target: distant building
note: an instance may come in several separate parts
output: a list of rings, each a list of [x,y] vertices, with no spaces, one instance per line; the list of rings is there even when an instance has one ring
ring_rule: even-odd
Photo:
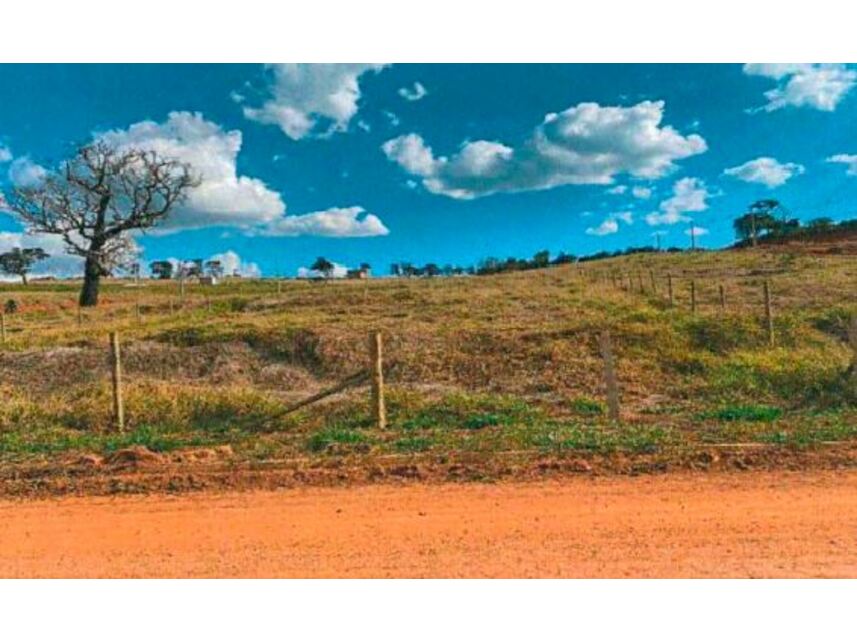
[[[366,267],[360,267],[362,268],[349,269],[346,274],[346,278],[351,279],[368,279],[370,275],[370,269]]]
[[[211,275],[203,275],[199,277],[199,283],[202,285],[208,285],[213,286],[218,284],[218,280],[217,276]]]

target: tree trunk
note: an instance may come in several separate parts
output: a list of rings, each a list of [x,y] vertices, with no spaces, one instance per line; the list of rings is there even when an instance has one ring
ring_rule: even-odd
[[[21,276],[23,285],[26,286],[28,285],[28,281],[26,273],[22,273]]]
[[[91,257],[87,257],[85,262],[84,281],[79,300],[80,307],[93,307],[97,305],[98,301],[98,296],[101,274],[101,270],[96,260]]]

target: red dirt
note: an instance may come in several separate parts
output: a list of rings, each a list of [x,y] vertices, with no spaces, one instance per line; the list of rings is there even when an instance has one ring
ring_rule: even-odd
[[[537,483],[392,485],[134,497],[88,497],[0,502],[0,575],[7,577],[646,577],[740,577],[857,576],[857,471],[678,474],[659,476],[593,478],[579,477]]]

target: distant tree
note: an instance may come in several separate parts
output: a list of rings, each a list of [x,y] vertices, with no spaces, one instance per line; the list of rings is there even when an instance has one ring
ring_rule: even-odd
[[[221,278],[223,275],[225,270],[221,261],[219,260],[209,260],[205,262],[205,269],[209,276],[216,278]]]
[[[58,235],[63,239],[67,252],[84,257],[84,280],[79,300],[81,306],[97,306],[100,280],[124,261],[134,247],[129,234],[134,230],[150,228],[163,221],[200,181],[192,175],[188,165],[166,158],[151,150],[121,149],[100,141],[78,148],[74,156],[37,183],[15,187],[8,196],[6,207],[19,217],[32,231]]]
[[[772,199],[764,199],[755,202],[750,206],[748,212],[733,221],[733,227],[737,235],[743,240],[749,240],[754,247],[758,244],[758,237],[783,229],[782,223],[778,220],[777,215],[782,214],[784,219],[785,210],[779,201]]]
[[[7,252],[0,254],[0,271],[9,274],[20,276],[24,285],[28,284],[27,276],[33,264],[50,257],[42,248],[14,248]]]
[[[149,266],[151,274],[158,279],[167,280],[172,278],[174,270],[173,264],[169,261],[160,260],[151,262]]]
[[[333,263],[323,257],[318,257],[311,267],[311,269],[322,275],[325,279],[329,279],[332,277],[335,267]]]
[[[818,217],[807,222],[807,227],[810,232],[824,232],[832,229],[836,226],[832,218],[826,217]]]
[[[18,305],[15,299],[8,299],[4,305],[4,312],[7,314],[15,314],[18,310]]]
[[[534,268],[544,268],[548,266],[550,262],[550,254],[548,250],[543,250],[536,253],[533,257],[532,264]]]
[[[428,277],[435,277],[441,275],[441,269],[437,264],[433,263],[427,263],[423,269],[423,273]]]
[[[390,274],[394,276],[401,276],[401,267],[399,263],[392,263],[390,267]]]

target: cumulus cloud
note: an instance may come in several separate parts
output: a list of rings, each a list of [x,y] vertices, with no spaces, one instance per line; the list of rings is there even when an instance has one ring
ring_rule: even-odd
[[[366,213],[363,207],[355,206],[346,208],[331,208],[326,210],[300,215],[288,216],[281,218],[258,230],[258,234],[266,236],[290,236],[310,235],[328,237],[364,237],[383,236],[389,234],[389,230],[376,214]]]
[[[37,185],[44,179],[47,174],[47,170],[40,165],[34,162],[27,156],[16,158],[9,166],[8,173],[8,177],[11,183],[17,186],[23,187]]]
[[[436,156],[419,134],[412,133],[384,142],[382,149],[386,157],[419,178],[428,191],[460,199],[471,199],[501,192],[540,190],[570,184],[611,184],[617,175],[624,174],[639,178],[659,178],[674,170],[676,161],[705,151],[707,147],[703,138],[696,134],[684,136],[670,126],[662,125],[664,101],[645,101],[630,107],[603,107],[596,103],[581,103],[562,112],[549,114],[521,145],[515,148],[496,141],[482,140],[464,142],[452,157]]]
[[[609,194],[616,195],[622,195],[626,193],[628,189],[626,185],[618,185],[605,191]]]
[[[403,87],[398,90],[398,94],[407,101],[418,101],[425,97],[428,93],[425,87],[420,82],[416,82],[410,87]]]
[[[846,165],[846,175],[857,176],[857,154],[837,154],[827,158],[826,161],[830,163],[838,163]]]
[[[202,180],[200,186],[192,189],[186,202],[162,224],[161,229],[194,228],[214,225],[245,226],[270,222],[284,214],[286,207],[279,194],[269,188],[259,179],[239,175],[237,171],[237,158],[242,146],[242,133],[238,130],[225,131],[217,124],[204,119],[200,113],[172,112],[163,124],[145,120],[132,125],[126,130],[113,130],[99,134],[99,138],[120,148],[140,148],[153,150],[162,155],[190,164],[193,170]]]
[[[389,232],[377,215],[369,214],[359,218],[364,211],[362,207],[336,208],[302,215],[286,216],[286,206],[279,193],[271,189],[260,179],[239,175],[237,169],[237,158],[242,146],[242,134],[239,130],[225,131],[217,124],[207,120],[199,113],[172,112],[164,124],[146,120],[132,125],[126,130],[115,130],[99,134],[101,139],[120,148],[134,147],[154,150],[160,154],[190,164],[194,173],[201,177],[201,184],[189,192],[188,200],[152,233],[169,233],[177,230],[216,226],[237,227],[249,234],[296,236],[300,234],[314,234],[322,236],[373,236]]]
[[[694,226],[689,228],[684,231],[686,235],[691,236],[697,237],[702,236],[709,234],[709,230],[702,227]]]
[[[785,184],[790,178],[805,173],[804,166],[794,163],[781,163],[772,157],[760,157],[738,166],[726,169],[724,174],[746,182],[763,184],[769,188],[773,188]]]
[[[649,199],[652,195],[652,189],[647,187],[641,186],[636,186],[632,188],[632,195],[636,198],[643,200]]]
[[[633,216],[631,212],[627,211],[612,213],[597,226],[587,228],[585,232],[589,235],[600,236],[604,236],[617,233],[619,229],[619,220],[629,225],[633,223]]]
[[[360,78],[364,73],[380,71],[385,65],[371,64],[288,64],[268,65],[271,77],[268,89],[269,97],[258,108],[245,104],[243,111],[246,118],[265,124],[278,125],[285,135],[294,140],[299,140],[309,136],[325,137],[346,130],[352,117],[358,112],[358,103],[361,95]]]
[[[244,262],[238,254],[232,250],[225,251],[227,252],[215,254],[209,257],[208,261],[219,261],[223,268],[225,275],[239,275],[245,277],[258,277],[262,274],[258,265],[254,262]]]
[[[743,66],[744,74],[769,78],[777,82],[777,87],[764,93],[769,103],[763,106],[749,111],[774,111],[789,106],[801,107],[805,106],[824,111],[834,111],[837,105],[851,89],[857,81],[857,72],[841,64],[766,64],[750,63]]]
[[[604,236],[617,233],[619,228],[618,224],[615,219],[607,218],[595,227],[590,227],[585,230],[586,234],[597,236]]]
[[[674,184],[672,196],[660,203],[658,211],[649,214],[644,218],[649,225],[673,224],[691,219],[684,214],[690,212],[700,212],[707,209],[707,198],[711,196],[704,182],[697,178],[686,177],[679,180]]]

